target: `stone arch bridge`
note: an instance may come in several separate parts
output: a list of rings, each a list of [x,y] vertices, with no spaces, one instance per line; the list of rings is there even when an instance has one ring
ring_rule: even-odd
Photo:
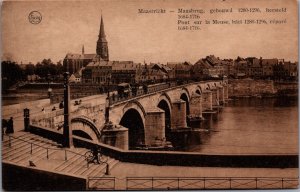
[[[96,96],[86,98],[82,98],[82,104],[78,106],[72,106],[71,113],[71,127],[74,134],[99,142],[103,142],[125,149],[140,145],[141,144],[149,146],[157,145],[157,141],[168,140],[170,135],[174,132],[179,132],[189,130],[188,119],[201,119],[204,112],[211,112],[225,103],[228,98],[228,85],[226,80],[215,81],[197,82],[173,87],[166,83],[158,84],[148,87],[147,93],[121,100],[111,96],[110,99],[109,115],[112,125],[111,130],[103,130],[104,124],[105,103],[106,95]],[[47,127],[54,128],[61,127],[63,119],[62,111],[57,111],[49,118],[42,116],[33,118],[31,122]],[[102,134],[107,137],[100,138]]]

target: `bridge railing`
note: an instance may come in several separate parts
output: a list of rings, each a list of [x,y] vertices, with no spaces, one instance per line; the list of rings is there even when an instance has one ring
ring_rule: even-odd
[[[186,190],[217,189],[291,189],[298,188],[299,184],[299,178],[290,178],[256,177],[126,177],[126,189],[129,190]]]
[[[146,94],[156,93],[160,91],[165,90],[172,88],[181,87],[190,83],[182,84],[181,84],[177,82],[165,82],[167,83],[162,83],[150,85],[144,87],[140,86],[137,90],[135,94],[131,92],[124,96],[121,96],[115,93],[111,95],[110,96],[110,104],[115,104],[130,99]],[[209,82],[211,81],[207,81],[205,82]]]
[[[89,190],[115,190],[115,177],[88,177],[87,184],[88,191]]]

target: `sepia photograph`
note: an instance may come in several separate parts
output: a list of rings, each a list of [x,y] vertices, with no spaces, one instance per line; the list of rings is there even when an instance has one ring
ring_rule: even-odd
[[[299,189],[298,71],[299,5],[297,0],[81,0],[43,1],[5,0],[1,2],[1,94],[2,140],[1,151],[2,191],[71,191],[102,190],[125,191],[242,190],[282,190]]]

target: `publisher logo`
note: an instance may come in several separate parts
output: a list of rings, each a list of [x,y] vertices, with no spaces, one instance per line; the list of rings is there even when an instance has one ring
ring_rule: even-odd
[[[40,12],[36,11],[32,11],[32,13],[31,11],[28,17],[30,23],[33,24],[39,24],[42,20],[42,14],[41,16]]]

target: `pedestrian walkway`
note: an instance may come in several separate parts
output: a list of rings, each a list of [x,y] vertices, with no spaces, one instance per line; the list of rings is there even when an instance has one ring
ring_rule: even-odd
[[[239,189],[244,188],[248,188],[255,189],[255,187],[268,188],[278,188],[282,187],[291,188],[297,188],[298,184],[298,169],[294,168],[288,168],[284,169],[276,168],[233,168],[211,167],[166,166],[161,166],[131,163],[121,162],[113,158],[109,158],[108,162],[110,170],[110,175],[105,175],[107,166],[103,164],[87,164],[84,154],[89,149],[81,148],[73,148],[66,150],[61,147],[61,145],[53,141],[27,132],[20,131],[12,134],[12,137],[5,136],[2,145],[2,161],[25,167],[30,167],[51,172],[74,176],[87,179],[89,189],[114,189],[118,190],[133,189],[131,190],[160,189],[164,190],[171,189],[218,189],[222,188],[227,189],[230,187]]]
[[[65,149],[61,147],[61,145],[51,140],[26,132],[19,131],[9,136],[4,136],[4,139],[2,143],[2,162],[7,163],[11,163],[19,166],[28,167],[33,167],[42,170],[52,172],[84,178],[95,177],[103,177],[107,171],[107,165],[108,164],[111,170],[119,161],[113,158],[108,158],[108,159],[107,164],[103,163],[101,164],[88,163],[84,154],[89,150],[85,148],[75,148]],[[96,181],[90,182],[90,186],[95,187]]]
[[[234,168],[212,167],[199,167],[177,166],[161,166],[140,164],[119,162],[110,173],[116,178],[116,189],[137,189],[141,190],[152,189],[152,185],[156,185],[156,190],[178,189],[178,185],[180,185],[181,189],[185,189],[184,186],[190,189],[204,189],[203,181],[206,179],[207,189],[221,189],[219,188],[229,189],[229,180],[236,178],[236,181],[241,180],[239,186],[235,189],[241,189],[245,188],[255,189],[255,178],[261,178],[261,184],[257,187],[266,188],[281,188],[282,184],[281,182],[282,178],[293,178],[292,180],[285,183],[283,187],[288,188],[298,188],[298,169],[294,168],[288,168],[284,169],[276,168]],[[243,181],[250,184],[243,184]],[[232,187],[234,187],[233,182]]]

